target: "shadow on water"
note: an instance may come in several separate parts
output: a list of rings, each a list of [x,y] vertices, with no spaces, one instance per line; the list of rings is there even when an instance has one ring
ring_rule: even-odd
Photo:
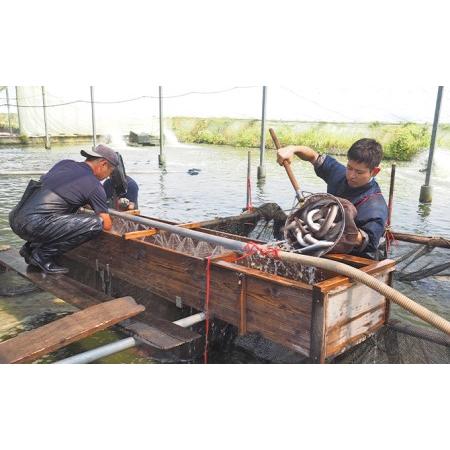
[[[219,146],[195,145],[168,146],[165,150],[166,164],[164,168],[158,167],[158,149],[148,148],[124,147],[120,149],[128,172],[140,186],[139,204],[142,214],[174,221],[198,221],[223,216],[238,214],[246,204],[246,194],[248,149]],[[394,206],[392,222],[394,230],[427,235],[450,236],[450,209],[448,205],[448,193],[450,189],[450,150],[436,149],[434,167],[432,173],[433,203],[420,205],[417,200],[425,177],[420,171],[427,159],[426,150],[409,163],[397,162]],[[59,160],[67,158],[81,161],[80,151],[84,146],[56,146],[50,151],[37,148],[1,148],[0,183],[0,243],[20,247],[21,241],[9,228],[8,213],[20,198],[30,177],[26,175],[8,175],[8,172],[29,171],[46,172]],[[14,297],[0,297],[0,339],[52,317],[70,312],[72,307],[46,293],[38,291]],[[266,178],[257,181],[258,149],[250,149],[253,154],[251,173],[253,192],[253,204],[257,206],[266,202],[276,202],[285,210],[290,210],[295,199],[292,187],[283,168],[276,163],[275,157],[265,159]],[[444,317],[449,318],[450,278],[431,277],[417,282],[404,283],[396,282],[395,287]],[[296,160],[292,167],[302,189],[311,192],[325,192],[326,184],[316,176],[310,164]],[[58,359],[122,337],[120,333],[105,331],[71,346],[57,354]],[[415,270],[426,264],[438,264],[449,260],[448,250],[436,249],[407,270]],[[390,162],[385,162],[377,179],[386,198],[389,192]],[[150,362],[127,350],[111,358],[107,362]],[[217,362],[260,362],[249,357],[235,354],[217,356]],[[391,256],[395,257],[409,250],[411,245],[402,243],[393,246]],[[392,315],[414,323],[410,315],[394,307]],[[198,174],[192,176],[187,172],[192,167],[199,168]],[[50,362],[51,356],[40,362]],[[340,161],[345,162],[345,158],[338,157]]]

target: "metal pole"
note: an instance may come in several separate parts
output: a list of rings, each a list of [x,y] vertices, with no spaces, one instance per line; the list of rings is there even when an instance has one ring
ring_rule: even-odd
[[[388,226],[391,225],[392,216],[393,200],[395,182],[396,166],[396,164],[392,164],[391,168],[390,187],[389,195],[388,208],[388,218],[387,222]]]
[[[163,153],[164,143],[163,119],[163,107],[162,96],[163,98],[162,90],[162,86],[159,86],[159,124],[160,146],[160,153],[158,159],[160,168],[161,167],[165,165],[165,158]]]
[[[176,325],[180,326],[184,328],[187,328],[206,319],[206,313],[202,312],[195,314],[178,320],[173,322]]]
[[[54,363],[57,364],[83,364],[92,362],[102,358],[139,345],[139,340],[132,337],[129,337],[82,353],[64,359]],[[191,316],[186,317],[173,322],[176,325],[187,328],[206,319],[206,315],[204,312],[200,312]]]
[[[247,192],[246,209],[247,211],[252,209],[251,188],[251,152],[249,149],[248,154],[248,158],[247,179]]]
[[[6,93],[8,117],[9,133],[11,136],[12,134],[11,118],[10,113],[10,102],[9,95],[8,86],[6,86]]]
[[[265,136],[266,114],[266,101],[267,87],[263,86],[262,109],[261,131],[260,146],[260,163],[257,174],[258,180],[265,178],[266,174],[264,162],[265,150]]]
[[[47,119],[46,108],[46,103],[45,88],[46,87],[42,86],[42,93],[43,109],[44,117],[45,137],[45,147],[46,149],[50,149],[50,141],[48,133]]]
[[[441,104],[443,90],[444,86],[439,86],[438,91],[436,103],[434,119],[432,131],[428,161],[427,168],[425,184],[421,188],[419,201],[422,203],[432,203],[432,186],[430,186],[430,182],[431,172],[433,161],[434,151],[439,120]]]
[[[22,130],[20,114],[19,99],[18,91],[18,87],[16,86],[15,85],[16,97],[17,113],[18,119],[19,135],[22,135]]]
[[[95,149],[96,145],[96,134],[95,117],[94,98],[94,87],[92,86],[90,87],[91,103],[91,108],[92,114],[91,112],[92,120],[92,135],[93,149]]]
[[[119,352],[135,346],[138,344],[138,341],[132,337],[129,337],[103,346],[95,349],[84,352],[80,354],[69,357],[59,361],[55,362],[55,364],[85,364]]]

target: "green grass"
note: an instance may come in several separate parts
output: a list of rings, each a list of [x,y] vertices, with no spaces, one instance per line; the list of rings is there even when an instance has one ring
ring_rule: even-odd
[[[269,122],[267,128],[273,127],[282,145],[299,144],[311,147],[318,151],[338,155],[345,155],[350,147],[357,140],[365,137],[377,139],[383,146],[385,159],[409,161],[421,150],[428,148],[430,141],[431,126],[427,124],[406,123],[402,124],[385,124],[378,122],[373,122],[369,124],[339,124],[290,122],[289,124],[280,122]],[[180,142],[235,146],[240,147],[259,147],[261,122],[257,120],[250,120],[223,118],[210,118],[206,119],[175,117],[171,119],[173,130]],[[443,145],[450,144],[450,127],[447,123],[439,126],[439,131],[442,136],[438,141],[437,145]],[[266,141],[266,148],[275,148],[269,133],[267,130]]]
[[[0,131],[9,132],[9,128],[8,115],[7,113],[0,113]],[[17,114],[13,113],[10,114],[12,131],[14,132],[18,132],[18,126],[19,128]]]

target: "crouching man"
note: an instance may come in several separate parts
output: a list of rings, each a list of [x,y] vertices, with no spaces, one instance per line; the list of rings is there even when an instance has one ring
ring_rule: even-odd
[[[70,160],[62,160],[55,165],[38,182],[31,180],[20,201],[9,215],[10,226],[17,235],[26,241],[20,250],[21,255],[27,263],[36,266],[46,273],[51,274],[67,273],[68,269],[56,263],[55,258],[91,239],[100,234],[102,230],[109,230],[113,226],[108,211],[106,194],[100,181],[108,177],[118,164],[118,157],[115,151],[105,145],[99,145],[91,152],[81,151],[81,155],[87,159],[83,163]],[[89,204],[96,214],[84,214],[76,213],[79,208]]]

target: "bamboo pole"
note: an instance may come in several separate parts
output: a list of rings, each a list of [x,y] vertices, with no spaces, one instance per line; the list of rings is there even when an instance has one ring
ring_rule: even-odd
[[[428,236],[423,236],[414,234],[397,232],[391,232],[396,240],[413,243],[431,246],[431,247],[450,248],[450,239],[442,237]]]

